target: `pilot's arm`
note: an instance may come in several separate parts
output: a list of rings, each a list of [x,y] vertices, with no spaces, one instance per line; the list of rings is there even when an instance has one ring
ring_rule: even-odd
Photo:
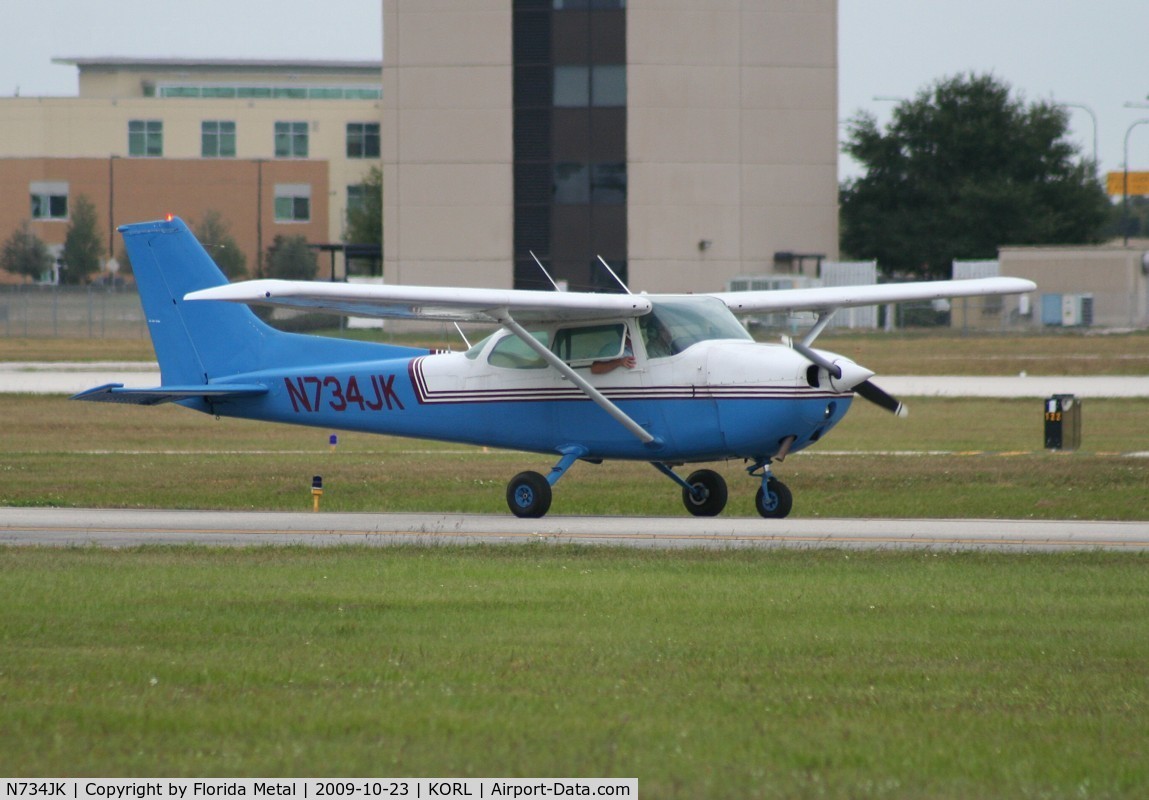
[[[636,364],[631,345],[630,339],[628,334],[624,348],[623,353],[620,357],[595,361],[591,364],[590,371],[594,374],[606,374],[620,367],[624,367],[628,369],[633,369]]]
[[[591,364],[590,371],[594,374],[603,374],[608,373],[620,367],[625,367],[630,370],[637,364],[633,355],[628,354],[617,358],[596,361]]]

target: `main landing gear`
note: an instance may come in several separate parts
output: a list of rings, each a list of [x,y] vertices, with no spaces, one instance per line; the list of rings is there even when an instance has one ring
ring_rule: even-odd
[[[666,464],[653,462],[654,466],[683,487],[682,495],[685,508],[694,516],[715,516],[721,513],[727,503],[728,491],[726,483],[720,474],[706,468],[693,472],[686,479],[682,479]],[[763,518],[783,518],[789,515],[793,504],[792,494],[787,486],[771,474],[768,460],[757,462],[747,469],[750,476],[761,478],[761,485],[756,494],[755,507]]]
[[[508,506],[513,514],[521,518],[541,518],[549,510],[552,499],[552,487],[578,458],[586,453],[582,448],[570,448],[547,476],[531,471],[520,472],[507,484],[506,495]],[[725,509],[728,497],[727,485],[721,474],[709,469],[697,470],[684,479],[674,472],[670,465],[660,462],[651,462],[653,466],[681,486],[684,507],[693,515],[703,517],[717,516]],[[756,494],[755,507],[763,518],[785,518],[792,509],[792,495],[788,487],[771,474],[768,459],[755,463],[746,470],[750,475],[761,479],[761,485]]]

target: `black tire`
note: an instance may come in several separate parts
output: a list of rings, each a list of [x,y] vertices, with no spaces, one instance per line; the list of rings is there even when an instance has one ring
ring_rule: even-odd
[[[766,482],[764,487],[760,487],[756,495],[755,503],[758,513],[765,518],[784,518],[788,516],[792,509],[793,502],[792,493],[786,485],[773,477],[769,477]]]
[[[693,492],[685,488],[682,489],[683,504],[690,513],[696,516],[715,516],[721,513],[727,503],[728,493],[726,482],[718,472],[706,469],[693,472],[686,480],[691,487],[699,487],[703,490],[701,498],[695,496]]]
[[[509,508],[514,515],[521,518],[539,518],[545,515],[550,507],[552,499],[551,486],[544,476],[534,471],[525,471],[515,476],[507,485],[506,497]]]

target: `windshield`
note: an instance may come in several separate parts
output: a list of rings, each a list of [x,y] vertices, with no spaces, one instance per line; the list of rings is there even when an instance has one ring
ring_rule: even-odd
[[[652,300],[653,310],[638,320],[648,356],[654,358],[674,355],[701,341],[720,339],[753,340],[750,335],[723,302],[714,297],[698,296]]]

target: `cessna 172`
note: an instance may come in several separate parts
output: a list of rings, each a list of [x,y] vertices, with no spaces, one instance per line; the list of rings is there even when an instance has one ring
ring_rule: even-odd
[[[547,476],[529,470],[512,477],[505,492],[510,510],[519,517],[542,517],[550,508],[553,487],[576,461],[645,460],[680,485],[686,510],[699,517],[720,514],[727,501],[727,486],[720,473],[702,468],[682,478],[673,468],[690,463],[744,459],[749,475],[760,480],[755,507],[763,517],[785,517],[793,507],[791,491],[771,473],[771,464],[820,440],[843,418],[856,394],[900,415],[905,407],[869,380],[873,373],[846,357],[812,347],[837,308],[904,301],[1030,292],[1037,287],[1030,281],[1011,278],[687,295],[608,294],[256,280],[230,284],[182,221],[169,220],[121,226],[161,371],[161,387],[141,389],[111,383],[79,394],[74,399],[146,405],[170,402],[210,414],[458,442],[553,454],[558,459]],[[492,323],[500,329],[466,351],[441,353],[409,347],[281,332],[261,322],[247,304],[390,318]],[[818,319],[802,339],[780,344],[755,343],[736,316],[791,310],[813,310]]]

